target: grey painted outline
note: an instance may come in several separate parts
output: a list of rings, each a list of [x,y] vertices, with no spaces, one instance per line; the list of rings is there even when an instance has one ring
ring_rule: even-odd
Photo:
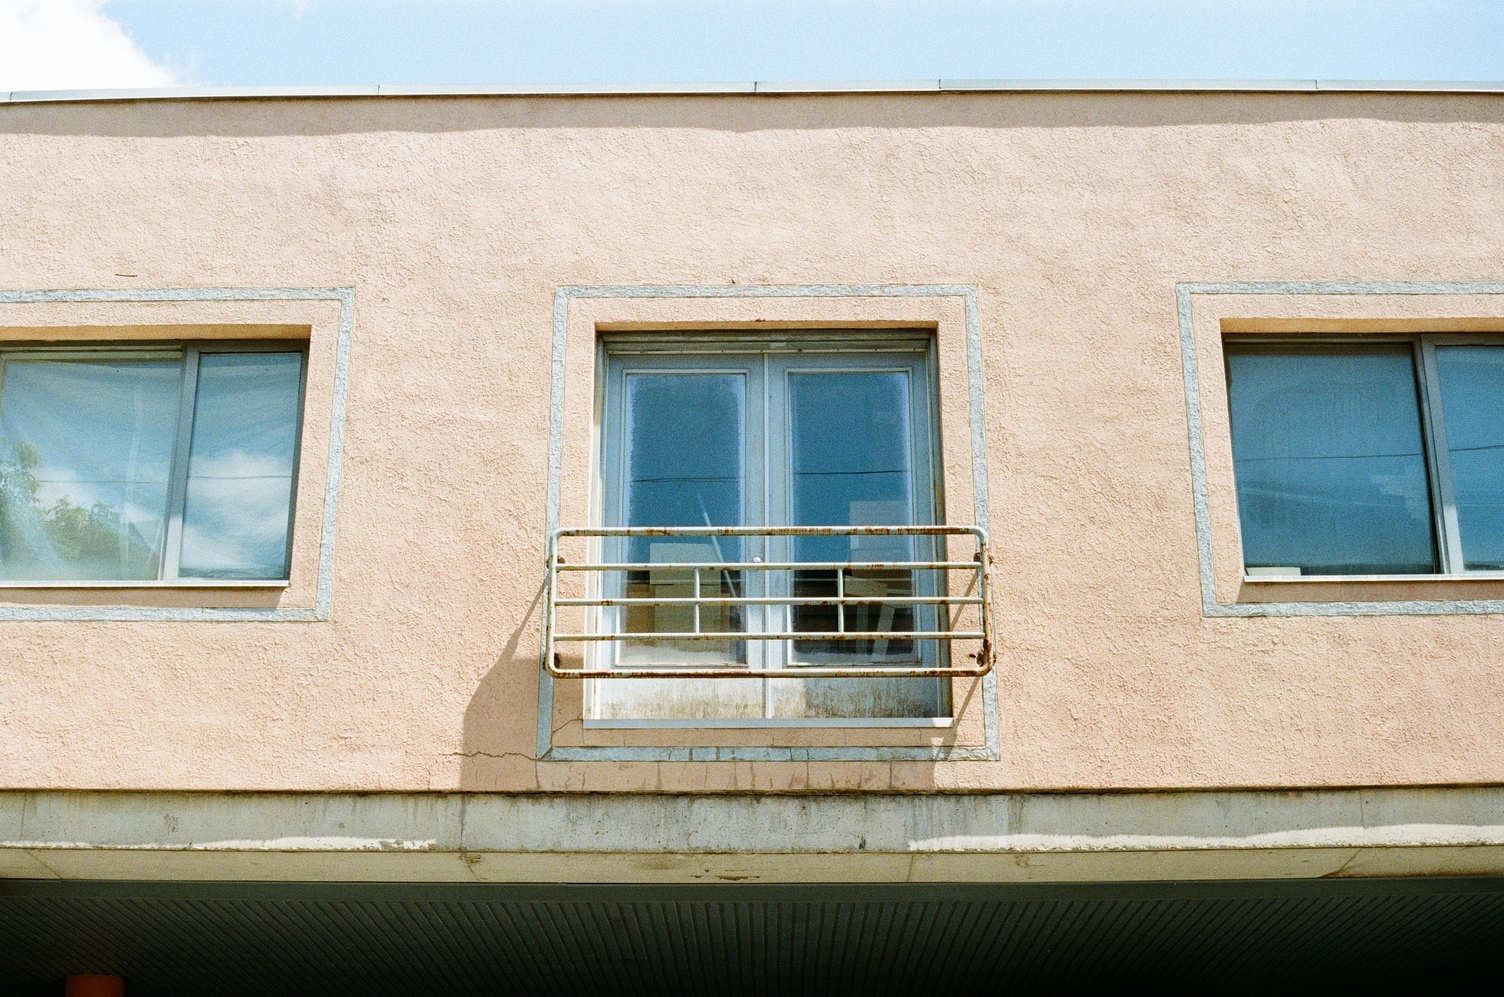
[[[1335,281],[1183,282],[1175,284],[1188,425],[1188,433],[1203,616],[1211,618],[1285,616],[1361,616],[1487,614],[1504,614],[1504,600],[1413,600],[1317,602],[1217,603],[1215,594],[1204,433],[1199,392],[1198,366],[1191,312],[1192,295],[1281,295],[1286,296],[1379,295],[1480,295],[1504,294],[1504,281],[1401,281],[1357,282]]]
[[[211,302],[293,300],[339,302],[340,312],[330,417],[329,444],[314,607],[280,608],[108,607],[64,606],[32,606],[0,607],[0,621],[323,622],[331,618],[333,561],[346,420],[351,345],[354,317],[354,289],[350,287],[306,288],[203,288],[36,290],[0,290],[0,304],[115,302]]]
[[[545,538],[559,528],[561,497],[564,395],[569,301],[579,299],[877,298],[961,298],[964,304],[975,523],[990,528],[986,458],[985,415],[978,287],[960,284],[878,284],[820,285],[631,285],[561,286],[555,292]],[[844,746],[777,747],[719,746],[553,746],[554,683],[539,657],[537,758],[546,761],[666,762],[715,761],[776,762],[847,761],[993,761],[1001,759],[996,668],[982,678],[985,745],[848,747]]]

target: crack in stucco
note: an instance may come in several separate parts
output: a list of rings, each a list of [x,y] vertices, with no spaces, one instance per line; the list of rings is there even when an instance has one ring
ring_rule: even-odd
[[[518,758],[530,761],[534,760],[532,756],[519,752],[491,752],[480,750],[472,751],[455,751],[447,753],[449,757],[473,758],[481,757],[499,759]]]
[[[64,879],[68,878],[61,873],[40,857],[36,850],[26,850],[25,854],[34,862],[44,868],[55,878],[60,879]]]
[[[1339,878],[1344,876],[1345,872],[1357,859],[1363,853],[1364,849],[1357,848],[1335,869],[1322,875],[1320,878]]]

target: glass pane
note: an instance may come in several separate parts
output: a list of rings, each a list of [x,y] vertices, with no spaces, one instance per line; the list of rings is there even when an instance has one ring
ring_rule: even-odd
[[[179,575],[183,577],[246,579],[280,579],[288,577],[287,554],[300,396],[301,355],[297,353],[204,354],[200,358],[189,466]]]
[[[1412,352],[1409,346],[1370,348],[1297,348],[1230,351],[1227,360],[1236,482],[1246,567],[1282,574],[1378,574],[1429,573],[1436,570],[1431,507]]]
[[[914,523],[908,375],[904,372],[859,372],[855,373],[801,373],[789,375],[791,504],[794,525],[909,525]],[[792,628],[796,631],[906,631],[915,629],[913,606],[875,601],[794,607]],[[915,593],[912,572],[886,569],[846,569],[839,579],[836,570],[812,569],[794,572],[793,595],[805,598],[859,597],[910,596]],[[796,560],[878,562],[912,559],[912,537],[800,537],[795,544]],[[916,654],[913,640],[795,641],[795,656],[802,661],[909,660]]]
[[[1468,570],[1504,570],[1504,347],[1438,347],[1437,352],[1446,438],[1465,565]]]
[[[10,360],[5,362],[0,397],[0,576],[10,580],[152,580],[158,577],[180,391],[181,365],[178,361]]]
[[[626,376],[625,502],[629,526],[738,526],[743,520],[745,378],[742,374],[633,374]],[[693,605],[629,606],[623,629],[628,632],[738,632],[745,628],[741,606]],[[666,563],[740,561],[743,552],[740,538],[638,537],[628,544],[628,560],[639,563]],[[744,660],[744,643],[732,641],[633,641],[622,644],[622,663],[694,663]],[[693,570],[667,568],[627,572],[626,596],[638,598],[689,598],[695,594],[696,578]],[[744,593],[741,570],[700,571],[699,595],[739,597]]]

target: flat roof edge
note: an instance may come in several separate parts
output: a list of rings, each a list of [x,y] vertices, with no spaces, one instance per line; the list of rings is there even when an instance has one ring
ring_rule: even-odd
[[[0,103],[11,104],[226,99],[396,97],[485,96],[592,96],[861,94],[878,93],[991,92],[1252,92],[1345,92],[1459,94],[1466,93],[1504,93],[1504,81],[1398,81],[1301,79],[1291,80],[1039,80],[936,79],[896,81],[769,81],[706,83],[596,84],[538,84],[459,86],[225,87],[188,87],[137,89],[47,90],[0,92]]]

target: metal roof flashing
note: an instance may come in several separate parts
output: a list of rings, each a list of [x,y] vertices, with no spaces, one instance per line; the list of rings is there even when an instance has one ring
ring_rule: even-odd
[[[530,84],[487,86],[209,87],[84,90],[47,90],[0,92],[0,103],[15,104],[181,100],[355,98],[359,97],[596,96],[803,95],[820,94],[1030,92],[1158,92],[1201,93],[1216,92],[1279,93],[1354,92],[1377,93],[1462,94],[1504,93],[1504,81],[1354,81],[1303,79],[1291,80],[966,80],[936,79],[900,81],[766,81],[715,83],[577,84]]]

